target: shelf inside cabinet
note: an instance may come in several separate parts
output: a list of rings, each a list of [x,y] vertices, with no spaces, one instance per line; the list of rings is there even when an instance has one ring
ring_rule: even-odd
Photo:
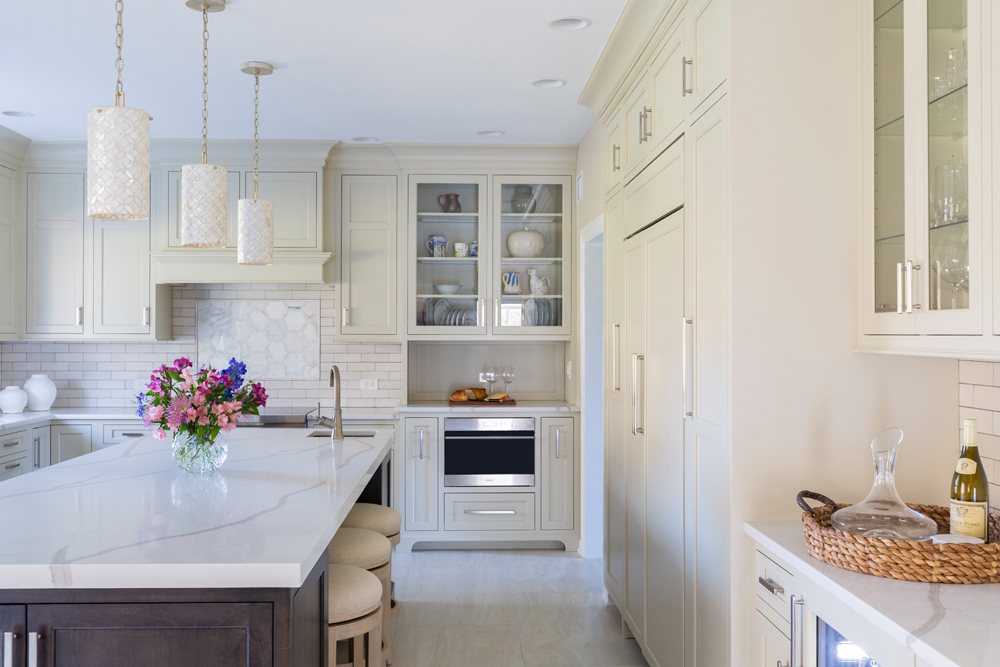
[[[431,212],[417,212],[417,218],[418,222],[436,223],[474,223],[479,221],[479,213],[453,213]]]
[[[517,223],[526,224],[542,222],[543,223],[548,223],[552,222],[561,223],[563,214],[559,213],[531,214],[511,213],[501,213],[501,219],[503,223]]]
[[[876,29],[894,28],[899,29],[903,29],[903,0],[885,0],[881,2],[876,5],[887,5],[886,9],[877,15],[875,22]]]
[[[475,294],[452,294],[454,295],[431,293],[425,294],[416,294],[416,297],[422,299],[470,299],[474,300],[479,298],[479,296]]]
[[[930,101],[928,115],[929,135],[935,137],[963,137],[968,135],[968,86],[964,85]]]
[[[962,225],[968,224],[968,219],[966,219],[955,222],[933,225],[929,226],[929,231],[932,232],[956,227]]]
[[[478,257],[416,257],[417,261],[421,263],[463,264],[474,264],[478,263],[479,259]]]
[[[564,260],[560,257],[544,257],[526,258],[502,257],[501,262],[505,264],[548,264],[559,263]]]
[[[504,299],[520,300],[533,299],[562,299],[564,295],[551,295],[547,294],[543,295],[537,294],[528,294],[512,295],[506,294],[501,297]]]
[[[876,127],[876,136],[903,136],[904,132],[904,116],[899,116],[899,117],[881,125]]]
[[[874,239],[878,243],[899,239],[906,237],[904,233],[897,234],[888,236]]]

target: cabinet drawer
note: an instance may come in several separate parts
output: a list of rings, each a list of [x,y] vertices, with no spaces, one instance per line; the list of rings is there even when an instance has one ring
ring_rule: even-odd
[[[535,495],[530,493],[503,493],[501,494],[445,494],[445,530],[460,531],[478,531],[535,530]]]
[[[148,435],[142,422],[134,422],[136,423],[113,424],[105,424],[103,430],[103,445],[107,445],[116,444],[128,440]]]
[[[793,593],[794,579],[793,575],[759,551],[755,551],[755,588],[757,596],[776,612],[787,622],[790,622],[789,597]]]
[[[30,439],[27,431],[20,431],[11,433],[0,433],[0,462],[16,459],[27,455],[28,452]]]
[[[31,463],[28,456],[23,456],[16,459],[7,459],[0,462],[0,482],[20,475],[25,473],[30,472]]]
[[[659,156],[634,179],[625,186],[624,195],[625,235],[627,237],[664,217],[684,204],[684,159],[683,140],[676,142]]]

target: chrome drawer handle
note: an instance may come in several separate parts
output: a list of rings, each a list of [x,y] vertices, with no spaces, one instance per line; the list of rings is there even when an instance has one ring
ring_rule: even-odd
[[[779,585],[775,582],[769,578],[758,577],[758,582],[766,589],[771,593],[777,595],[781,595],[784,593],[784,589]]]
[[[15,463],[9,464],[5,466],[5,470],[9,470],[13,469],[18,468],[22,465],[22,464],[19,462]]]
[[[516,514],[516,510],[464,510],[465,514],[480,515],[512,515]]]
[[[16,634],[9,632],[3,633],[3,667],[13,667],[13,641],[17,636]]]
[[[142,437],[147,434],[143,432],[124,432],[120,435],[123,437],[133,438],[134,437]]]
[[[42,637],[41,633],[32,632],[28,632],[28,667],[38,667],[38,642]]]
[[[3,448],[8,448],[13,447],[19,444],[20,444],[20,440],[15,440],[3,444]]]

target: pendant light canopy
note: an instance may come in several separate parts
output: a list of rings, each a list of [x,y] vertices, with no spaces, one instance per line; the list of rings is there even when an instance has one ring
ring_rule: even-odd
[[[273,74],[273,67],[267,63],[251,61],[241,64],[241,71],[255,76],[254,125],[254,166],[253,199],[239,199],[238,210],[238,247],[237,258],[239,264],[271,265],[273,256],[273,230],[274,204],[271,200],[258,199],[259,153],[259,90],[260,76]]]
[[[125,107],[122,78],[123,64],[122,54],[123,40],[123,0],[117,0],[117,51],[116,68],[118,73],[114,106],[96,107],[90,109],[88,116],[88,215],[95,218],[117,220],[146,220],[150,215],[150,118],[146,111]]]
[[[227,236],[227,168],[207,163],[208,51],[208,13],[222,11],[225,7],[224,0],[186,0],[186,5],[201,12],[203,16],[203,103],[202,158],[201,163],[184,165],[181,169],[181,191],[182,195],[181,218],[181,244],[188,247],[222,248],[226,246]]]

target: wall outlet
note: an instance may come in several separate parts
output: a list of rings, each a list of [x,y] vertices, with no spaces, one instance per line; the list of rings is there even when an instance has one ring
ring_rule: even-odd
[[[137,394],[144,394],[148,392],[148,388],[146,385],[148,384],[148,380],[138,379],[133,379],[133,391]]]
[[[361,388],[363,391],[370,390],[378,390],[378,379],[361,379]]]

